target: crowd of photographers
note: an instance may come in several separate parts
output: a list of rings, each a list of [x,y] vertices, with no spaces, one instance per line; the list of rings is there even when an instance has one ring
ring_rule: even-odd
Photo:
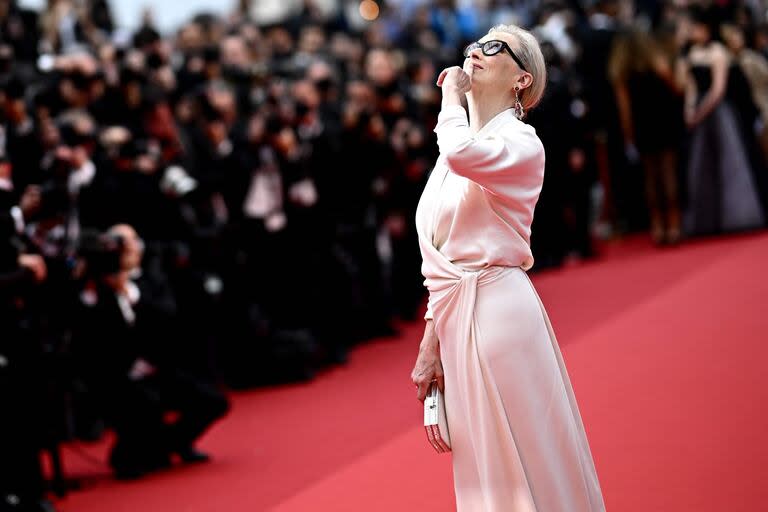
[[[363,22],[354,3],[342,2],[337,10],[306,1],[274,23],[260,23],[250,2],[242,0],[228,18],[199,15],[164,37],[148,19],[132,34],[115,27],[104,0],[54,0],[40,13],[20,8],[13,0],[0,0],[0,313],[4,325],[0,349],[0,400],[14,421],[0,421],[0,496],[12,510],[46,510],[38,454],[42,447],[56,454],[61,439],[98,437],[106,425],[118,434],[109,461],[118,477],[134,478],[179,461],[189,463],[208,459],[193,447],[196,438],[229,408],[216,383],[234,388],[309,378],[321,367],[345,361],[347,348],[359,341],[395,332],[393,320],[417,318],[424,299],[413,213],[437,151],[432,131],[442,99],[434,81],[441,68],[458,63],[461,48],[498,22],[530,26],[539,37],[549,66],[548,94],[529,118],[547,147],[546,183],[535,217],[533,246],[538,268],[559,265],[569,256],[591,257],[593,230],[618,233],[645,228],[657,229],[649,191],[661,178],[644,178],[636,141],[614,92],[628,75],[620,70],[619,36],[631,22],[672,42],[667,57],[672,63],[688,43],[676,33],[686,3],[639,1],[634,12],[619,1],[574,2],[492,1],[484,5],[405,1],[382,4],[377,22]],[[670,84],[670,102],[647,107],[668,127],[665,144],[681,155],[671,173],[684,175],[683,91]],[[757,5],[720,1],[735,26],[767,42]],[[672,200],[669,242],[680,237],[677,196]]]

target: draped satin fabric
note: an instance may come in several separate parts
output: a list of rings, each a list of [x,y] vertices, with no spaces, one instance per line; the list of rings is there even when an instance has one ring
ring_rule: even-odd
[[[530,225],[543,178],[544,150],[533,128],[516,119],[509,110],[499,114],[477,133],[471,131],[462,107],[446,107],[439,116],[436,131],[441,154],[425,188],[416,215],[425,280],[429,295],[427,318],[434,319],[445,377],[445,400],[451,440],[457,508],[458,512],[596,512],[605,510],[598,479],[575,397],[552,327],[541,302],[525,271],[534,263],[529,249]]]

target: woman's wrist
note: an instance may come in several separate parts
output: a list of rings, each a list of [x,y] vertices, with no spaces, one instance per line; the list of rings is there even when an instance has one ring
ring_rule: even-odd
[[[443,88],[442,107],[453,105],[462,106],[462,100],[464,93],[460,89],[456,87],[447,86]]]
[[[439,342],[436,333],[434,329],[434,325],[433,320],[430,319],[426,321],[425,331],[423,338],[420,344],[420,350],[434,350],[438,348]]]
[[[419,353],[425,355],[437,355],[439,358],[439,342],[435,339],[433,340],[423,340],[419,348]]]

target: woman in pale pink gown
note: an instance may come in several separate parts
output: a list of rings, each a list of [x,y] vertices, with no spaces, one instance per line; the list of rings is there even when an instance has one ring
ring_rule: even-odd
[[[467,49],[464,66],[445,69],[437,80],[444,98],[436,129],[440,155],[424,191],[416,215],[426,285],[430,293],[425,332],[412,377],[422,401],[429,383],[435,379],[444,390],[453,461],[458,512],[593,512],[605,510],[597,475],[574,394],[549,319],[525,271],[531,268],[530,227],[544,172],[545,151],[533,128],[521,121],[525,110],[536,106],[543,93],[546,80],[545,64],[535,37],[516,26],[499,26]],[[466,95],[468,113],[461,105]]]

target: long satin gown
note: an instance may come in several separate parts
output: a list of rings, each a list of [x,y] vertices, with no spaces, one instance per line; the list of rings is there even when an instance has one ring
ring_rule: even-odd
[[[471,131],[464,108],[452,105],[441,110],[436,128],[440,155],[421,198],[416,215],[425,282],[430,293],[426,318],[434,318],[445,376],[446,409],[452,447],[455,492],[458,512],[593,512],[605,510],[601,490],[577,404],[555,336],[543,306],[526,272],[534,263],[530,249],[530,226],[544,176],[544,149],[533,128],[517,119],[511,110],[502,111],[477,133]]]

